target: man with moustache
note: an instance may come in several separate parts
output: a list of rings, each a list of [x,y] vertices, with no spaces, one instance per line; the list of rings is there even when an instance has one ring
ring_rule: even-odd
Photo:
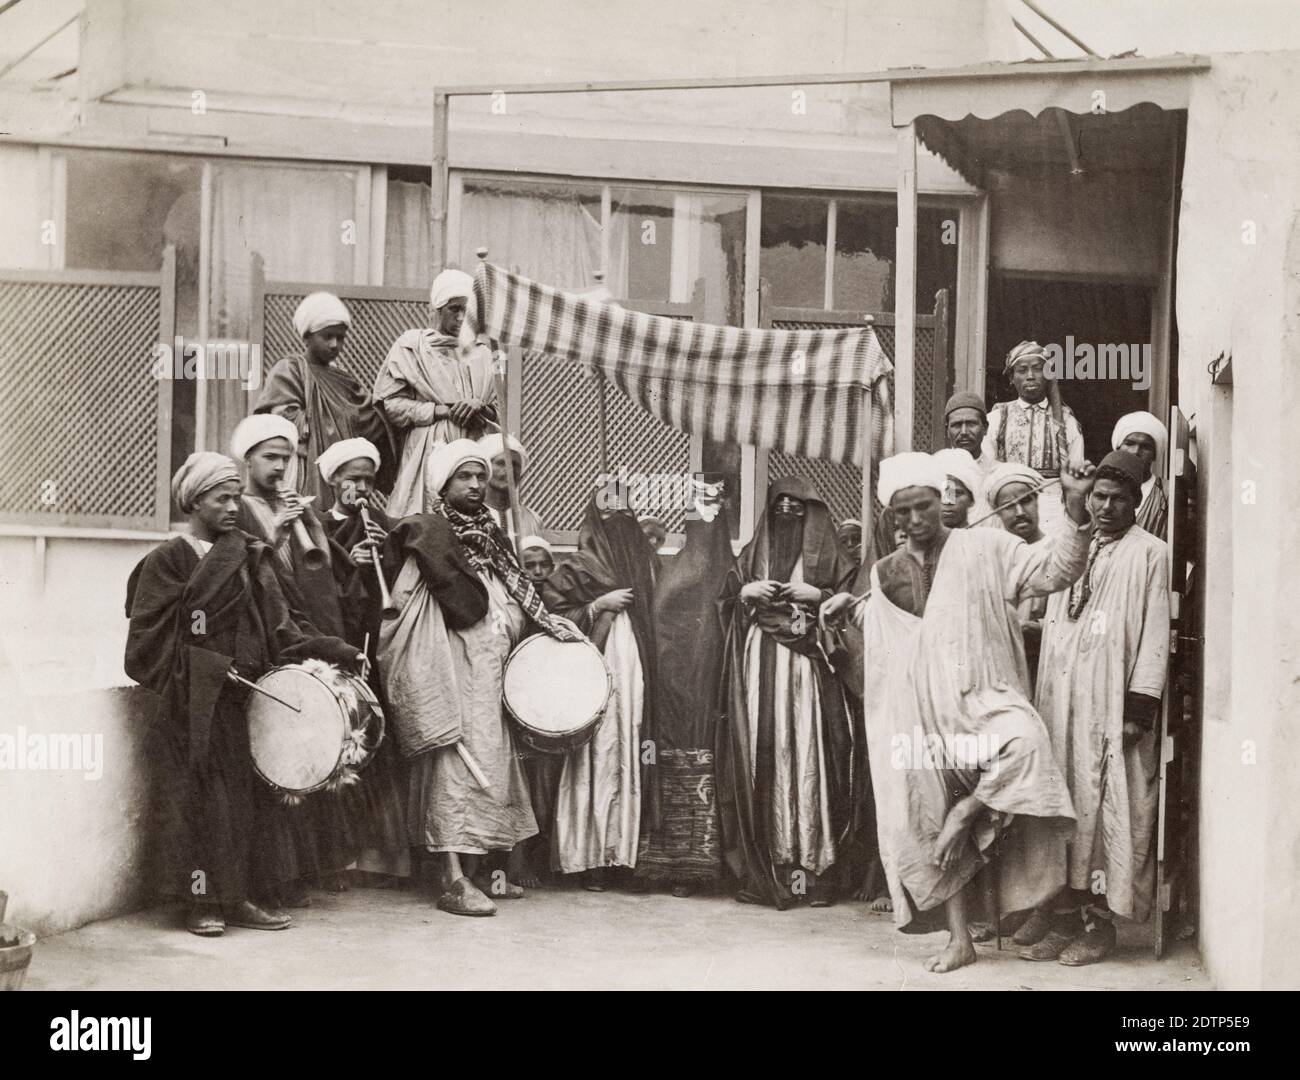
[[[322,527],[331,544],[331,563],[340,607],[344,638],[367,653],[369,682],[381,703],[383,698],[377,667],[377,659],[383,613],[376,568],[393,523],[373,501],[381,457],[378,447],[364,438],[337,441],[322,452],[317,462],[322,481],[333,491],[334,502],[322,519]],[[358,845],[357,869],[396,878],[408,872],[405,822],[406,772],[392,737],[384,740],[355,784],[344,791],[343,800],[351,832]],[[360,511],[363,503],[370,523],[364,522]]]
[[[1141,488],[1142,498],[1136,514],[1136,521],[1139,527],[1161,539],[1165,539],[1168,499],[1164,487],[1168,433],[1164,425],[1151,412],[1139,411],[1124,415],[1116,424],[1112,436],[1112,449],[1125,451],[1138,457],[1146,472]]]
[[[997,517],[1003,528],[1032,546],[1044,538],[1038,522],[1038,499],[1034,489],[1042,483],[1042,477],[1033,470],[1019,464],[1001,463],[988,473],[984,488],[984,500],[996,509]],[[1022,599],[1017,608],[1024,639],[1025,653],[1031,693],[1036,685],[1043,619],[1047,608],[1047,596],[1029,596]]]
[[[425,470],[430,511],[398,521],[389,536],[384,564],[400,568],[391,590],[399,615],[381,625],[379,666],[396,740],[409,765],[408,838],[414,851],[435,856],[440,910],[462,916],[491,916],[497,911],[493,899],[519,899],[524,890],[498,870],[513,847],[537,833],[524,770],[502,707],[503,670],[512,649],[532,629],[566,641],[582,638],[570,625],[552,616],[516,560],[510,543],[484,504],[491,463],[475,441],[460,439],[436,448]]]
[[[945,445],[949,448],[966,450],[975,461],[982,475],[986,476],[997,462],[983,453],[983,442],[989,427],[987,411],[982,396],[971,391],[958,391],[949,398],[944,408],[945,424]]]
[[[287,418],[273,413],[256,413],[239,422],[231,438],[232,455],[245,466],[247,482],[240,500],[238,524],[242,530],[264,542],[273,552],[272,564],[291,609],[302,612],[320,632],[342,638],[344,625],[329,555],[329,541],[317,514],[300,494],[285,485],[298,443],[297,427]],[[355,859],[356,849],[340,799],[335,792],[320,792],[301,806],[285,807],[275,822],[284,835],[280,848],[286,866],[295,868],[288,877],[296,883],[276,899],[291,907],[310,907],[309,881],[330,891],[343,891],[347,888],[342,872]],[[292,526],[300,521],[314,548],[325,553],[324,565],[311,565],[307,548]]]
[[[1092,466],[1066,467],[1062,474],[1070,523],[1035,548],[999,529],[949,529],[942,524],[943,470],[929,454],[903,453],[881,462],[877,494],[907,532],[906,546],[875,563],[862,619],[865,658],[863,703],[880,847],[898,927],[906,932],[933,932],[942,912],[951,935],[947,947],[924,962],[927,971],[946,972],[976,961],[968,921],[975,879],[1004,823],[1012,816],[1014,831],[1004,835],[998,884],[1002,911],[1028,910],[1059,890],[1063,873],[1049,859],[1073,825],[1074,813],[1043,722],[1030,704],[1022,640],[1014,606],[1027,596],[1052,593],[1069,586],[1083,571],[1093,526],[1085,501],[1092,484]],[[822,607],[823,617],[833,624],[858,603],[845,592]]]
[[[1167,544],[1136,524],[1147,465],[1128,451],[1113,451],[1101,461],[1089,505],[1097,523],[1084,573],[1070,589],[1049,598],[1036,703],[1051,736],[1056,759],[1067,767],[1066,778],[1079,821],[1067,852],[1068,889],[1052,904],[1038,908],[1021,938],[1042,934],[1020,954],[1028,960],[1057,960],[1068,967],[1092,964],[1110,955],[1116,945],[1115,916],[1144,922],[1152,907],[1155,877],[1155,831],[1159,793],[1159,706],[1166,684],[1170,621]]]

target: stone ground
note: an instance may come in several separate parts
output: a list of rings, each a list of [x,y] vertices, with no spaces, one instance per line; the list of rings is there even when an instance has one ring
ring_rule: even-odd
[[[330,989],[457,989],[461,988],[592,989],[1077,989],[1207,989],[1210,985],[1191,943],[1181,943],[1161,962],[1152,958],[1148,927],[1124,927],[1118,952],[1109,962],[1082,969],[1022,961],[1013,953],[979,945],[979,963],[949,975],[928,974],[920,961],[941,946],[947,935],[907,936],[893,931],[891,916],[871,914],[863,903],[845,903],[829,909],[777,911],[738,904],[726,896],[684,898],[610,891],[599,895],[578,890],[535,890],[519,901],[502,902],[493,918],[471,919],[440,913],[424,895],[408,890],[357,888],[342,894],[316,894],[312,908],[295,913],[295,927],[274,933],[230,928],[221,939],[201,939],[182,931],[178,907],[162,907],[86,926],[39,942],[25,984],[29,990]]]

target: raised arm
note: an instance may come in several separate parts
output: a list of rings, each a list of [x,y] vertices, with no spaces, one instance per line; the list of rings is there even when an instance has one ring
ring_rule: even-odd
[[[1004,545],[1005,561],[1006,599],[1016,604],[1029,597],[1048,595],[1070,587],[1085,570],[1094,524],[1086,505],[1093,483],[1095,467],[1085,461],[1080,464],[1069,464],[1061,470],[1061,486],[1065,495],[1066,518],[1042,541],[1031,546],[1005,533],[1010,543]]]

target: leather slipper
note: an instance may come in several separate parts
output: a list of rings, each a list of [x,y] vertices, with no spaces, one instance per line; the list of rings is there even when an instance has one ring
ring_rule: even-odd
[[[1078,932],[1069,932],[1056,929],[1052,929],[1038,942],[1033,945],[1020,949],[1019,956],[1023,959],[1034,961],[1052,961],[1057,960],[1066,947],[1079,936]]]
[[[451,914],[475,917],[493,916],[496,912],[496,905],[466,877],[462,876],[455,880],[436,902],[438,909]]]

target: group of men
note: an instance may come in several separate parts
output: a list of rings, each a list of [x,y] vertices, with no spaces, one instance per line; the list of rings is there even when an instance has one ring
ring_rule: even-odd
[[[1132,413],[1117,425],[1113,451],[1095,468],[1083,459],[1081,430],[1044,373],[1044,350],[1025,342],[1007,360],[1017,400],[987,411],[980,396],[958,393],[946,407],[948,450],[887,458],[879,468],[880,528],[866,537],[859,522],[835,523],[815,488],[796,476],[773,482],[752,539],[735,558],[723,484],[697,479],[681,551],[663,558],[664,520],[616,487],[592,491],[573,551],[558,560],[534,511],[510,502],[529,465],[526,448],[501,433],[490,354],[473,336],[471,278],[449,269],[433,285],[434,326],[401,335],[368,393],[338,360],[352,318],[337,296],[309,295],[293,316],[305,350],[276,364],[254,411],[233,433],[230,455],[193,454],[173,477],[173,498],[191,526],[144,558],[129,583],[127,672],[166,700],[159,745],[172,755],[170,793],[190,932],[218,936],[228,926],[283,929],[314,888],[341,888],[346,867],[433,881],[440,910],[479,917],[544,882],[691,892],[727,884],[739,901],[783,908],[859,896],[894,914],[900,929],[928,932],[942,912],[952,939],[926,966],[940,972],[971,962],[990,920],[1016,912],[1026,958],[1093,963],[1114,948],[1113,915],[1145,919],[1152,893],[1156,713],[1163,689],[1168,616],[1160,479],[1165,433],[1153,416]],[[306,657],[357,670],[382,702],[389,734],[356,786],[289,805],[255,778],[243,709],[249,680]],[[561,753],[537,751],[518,738],[501,698],[510,653],[531,634],[594,644],[608,668],[613,693],[590,741]]]

